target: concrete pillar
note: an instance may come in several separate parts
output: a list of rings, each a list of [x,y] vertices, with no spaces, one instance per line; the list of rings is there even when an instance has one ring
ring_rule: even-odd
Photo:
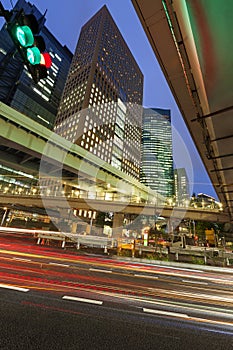
[[[113,223],[112,232],[112,237],[114,238],[118,238],[122,236],[122,232],[124,219],[124,214],[122,213],[114,213]]]
[[[71,215],[71,209],[70,207],[67,207],[63,208],[59,208],[60,218],[65,219],[69,219]]]
[[[78,219],[74,216],[72,208],[68,207],[64,207],[66,208],[60,208],[59,211],[60,217],[58,222],[56,226],[57,226],[60,231],[66,231],[74,233],[76,233],[77,226],[78,222]]]
[[[78,223],[76,222],[72,222],[71,229],[71,233],[75,234],[77,231],[77,227]]]

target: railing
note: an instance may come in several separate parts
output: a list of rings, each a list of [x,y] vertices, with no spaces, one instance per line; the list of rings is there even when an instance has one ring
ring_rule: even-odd
[[[37,237],[37,244],[46,244],[46,242],[53,241],[61,241],[62,243],[62,248],[64,248],[66,243],[72,243],[76,245],[77,249],[80,249],[80,246],[84,246],[94,248],[103,248],[106,253],[108,249],[117,248],[117,240],[112,238],[105,237],[91,236],[62,232],[50,231],[43,231],[35,230],[33,234],[36,239]]]
[[[107,192],[102,195],[96,192],[83,192],[75,193],[75,191],[69,192],[46,192],[42,194],[37,191],[30,190],[26,191],[7,191],[0,188],[0,196],[17,196],[15,197],[24,196],[30,198],[38,199],[43,198],[67,198],[67,200],[72,199],[81,199],[96,200],[112,202],[119,202],[133,204],[139,204],[152,205],[157,206],[161,208],[173,208],[197,210],[204,210],[222,212],[223,210],[222,206],[217,203],[204,203],[196,202],[192,201],[191,203],[178,204],[159,200],[159,202],[155,197],[155,201],[146,201],[141,198],[134,196],[122,195],[116,194],[112,194],[110,197]]]

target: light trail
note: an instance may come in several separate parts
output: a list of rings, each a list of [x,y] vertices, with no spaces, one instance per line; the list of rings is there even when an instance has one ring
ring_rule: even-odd
[[[10,255],[24,256],[32,258],[41,259],[49,259],[53,261],[51,262],[63,261],[65,266],[68,262],[70,266],[73,262],[73,264],[77,264],[77,263],[85,265],[96,264],[94,265],[100,267],[104,266],[108,268],[113,266],[118,269],[125,270],[125,269],[134,271],[137,270],[137,265],[131,265],[126,263],[122,264],[121,262],[117,261],[112,261],[101,259],[96,258],[91,259],[89,258],[76,256],[71,258],[70,256],[63,255],[59,255],[53,256],[56,254],[51,254],[51,252],[44,252],[44,254],[47,253],[47,255],[14,251],[4,250],[0,249],[0,253],[4,253]],[[218,275],[218,277],[216,278],[205,274],[205,276],[198,276],[194,275],[194,272],[190,271],[190,273],[184,274],[179,272],[179,269],[177,272],[165,271],[161,271],[158,267],[154,268],[152,265],[148,270],[147,266],[142,268],[141,264],[140,269],[141,272],[149,272],[154,274],[179,277],[183,278],[196,279],[207,281],[220,284],[222,283],[226,284],[233,285],[233,277],[229,277],[228,279],[222,277]]]
[[[199,281],[186,280],[182,280],[183,283],[190,283],[195,284],[208,285],[208,283]]]

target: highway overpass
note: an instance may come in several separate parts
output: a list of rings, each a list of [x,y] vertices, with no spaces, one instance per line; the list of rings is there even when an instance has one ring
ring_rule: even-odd
[[[21,208],[28,206],[28,209],[35,207],[41,212],[41,208],[48,208],[50,215],[56,215],[56,211],[66,210],[66,212],[73,208],[98,210],[104,212],[108,211],[140,215],[158,215],[178,219],[189,218],[193,220],[202,220],[218,222],[229,222],[229,216],[218,210],[206,210],[191,208],[165,207],[165,199],[157,193],[134,179],[91,154],[80,147],[70,142],[30,119],[21,113],[0,102],[0,161],[3,165],[28,174],[36,179],[40,176],[47,177],[60,182],[58,193],[53,197],[51,192],[49,196],[47,187],[43,196],[24,196],[20,194],[16,196],[12,196],[7,192],[0,195],[0,203],[4,206],[8,205]],[[64,196],[64,190],[68,191],[73,188],[79,190],[82,195],[93,193],[94,197],[90,195],[88,199],[70,198]],[[125,202],[126,197],[131,199]],[[97,201],[93,198],[102,198]],[[37,192],[42,190],[34,188]]]
[[[23,114],[0,102],[0,164],[21,172],[22,178],[27,174],[33,179],[40,179],[40,191],[41,193],[44,181],[48,179],[58,187],[57,192],[61,193],[68,188],[84,192],[91,191],[96,194],[110,198],[117,193],[119,197],[124,196],[128,196],[132,197],[137,201],[141,200],[145,201],[164,202],[165,199],[157,193],[139,182],[132,177],[121,171],[75,144],[56,134],[52,131],[35,122]],[[19,179],[19,173],[14,176]],[[44,186],[46,191],[48,191],[48,186]]]
[[[232,23],[233,1],[194,0],[132,0],[133,4],[149,41],[174,97],[215,189],[218,196],[229,216],[229,220],[233,221],[233,104],[233,73],[232,64],[233,60],[232,39]]]
[[[64,208],[68,208],[73,210],[77,209],[90,210],[104,212],[122,213],[127,214],[151,216],[159,216],[171,219],[172,220],[180,220],[185,219],[224,223],[228,221],[228,215],[225,213],[217,209],[203,208],[197,208],[189,207],[185,208],[174,206],[155,206],[155,204],[146,202],[138,203],[131,201],[107,201],[102,199],[82,198],[75,198],[62,196],[60,197],[48,196],[43,198],[43,201],[40,196],[22,196],[0,194],[0,206],[22,210],[26,211],[30,208],[35,208],[35,211],[39,209],[46,208],[48,212],[57,217],[62,213],[63,218],[64,217],[70,214],[64,212]]]

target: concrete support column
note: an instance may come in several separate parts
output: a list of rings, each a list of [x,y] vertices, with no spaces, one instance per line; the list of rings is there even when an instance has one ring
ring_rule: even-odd
[[[73,222],[71,226],[71,233],[75,234],[77,232],[77,228],[78,224],[77,222]]]
[[[59,208],[60,218],[64,220],[66,220],[70,219],[71,214],[70,210],[72,209],[69,208]]]
[[[122,236],[122,232],[124,219],[124,214],[122,213],[114,213],[113,223],[112,232],[112,237],[114,238],[118,238]]]
[[[71,208],[59,208],[60,217],[58,221],[57,226],[60,231],[63,231],[72,232],[73,228],[74,230],[73,224],[75,217],[74,218],[73,212]]]

